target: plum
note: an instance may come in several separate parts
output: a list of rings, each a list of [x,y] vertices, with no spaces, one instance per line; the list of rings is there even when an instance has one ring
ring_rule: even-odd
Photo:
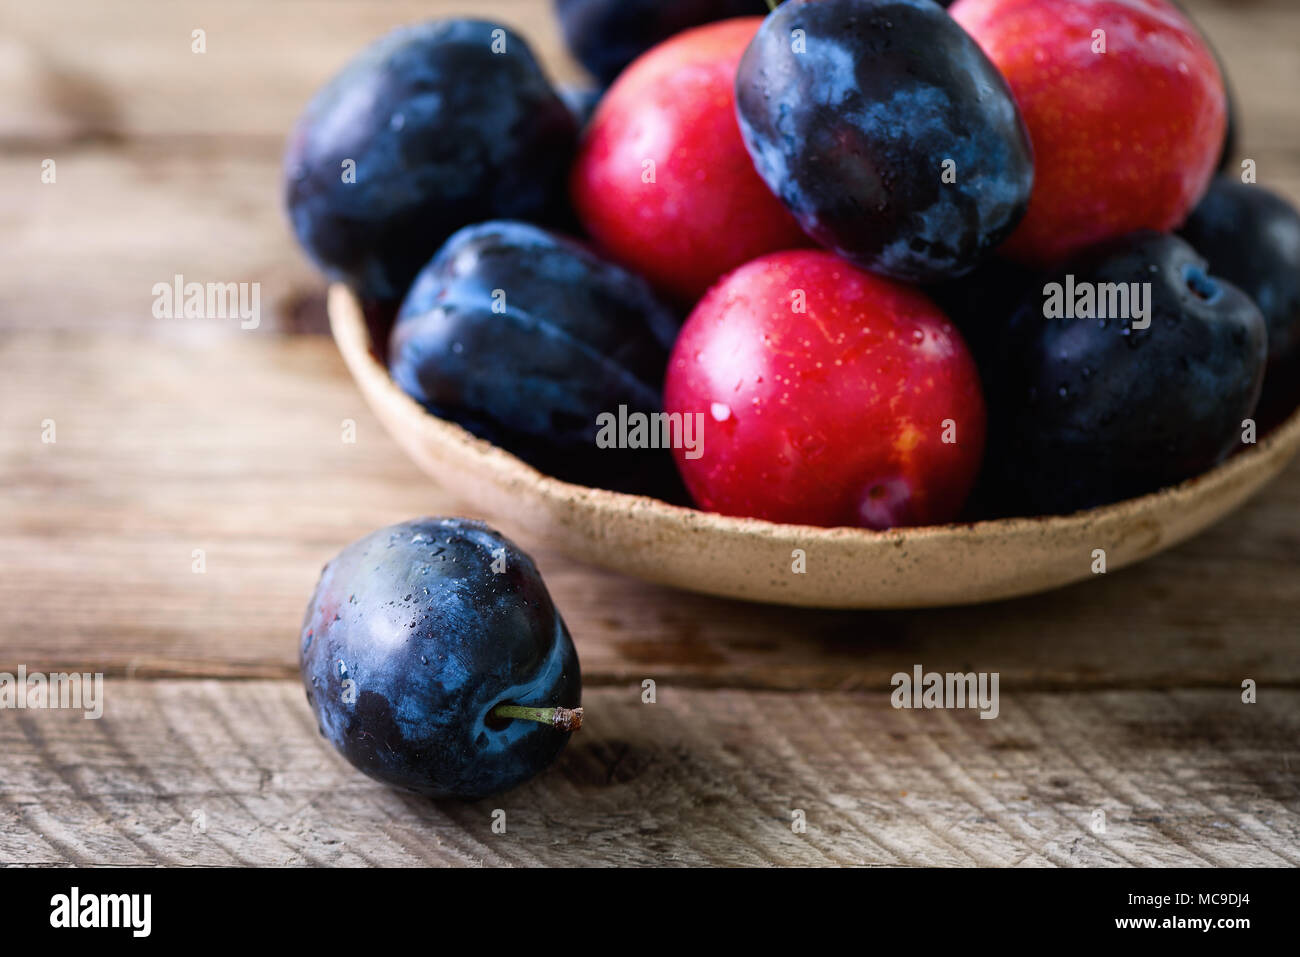
[[[482,522],[451,518],[424,518],[380,529],[349,545],[326,565],[305,614],[300,640],[300,669],[321,733],[359,770],[390,785],[434,797],[477,798],[516,786],[553,762],[580,721],[581,676],[574,644],[531,558]]]
[[[1233,87],[1227,72],[1224,60],[1203,30],[1200,30],[1191,14],[1180,0],[1170,0],[1190,22],[1197,26],[1206,45],[1214,57],[1223,81],[1226,99],[1226,128],[1220,155],[1215,169],[1221,172],[1227,170],[1237,152],[1239,135],[1239,112]]]
[[[620,409],[648,414],[659,411],[662,376],[678,323],[675,315],[658,301],[644,281],[571,240],[525,223],[502,221],[470,226],[453,235],[417,278],[399,312],[389,345],[389,368],[396,383],[427,409],[510,451],[542,470],[567,480],[629,491],[657,491],[657,482],[673,469],[663,450],[599,448],[597,417]]]
[[[728,18],[764,14],[768,11],[766,0],[556,0],[555,5],[567,46],[576,58],[603,84],[609,84],[633,60],[648,49],[689,28]]]
[[[707,294],[687,320],[672,354],[665,389],[667,412],[700,415],[706,428],[701,456],[674,453],[685,480],[700,507],[722,513],[796,524],[882,528],[943,523],[958,516],[977,473],[984,447],[985,407],[976,367],[959,333],[928,297],[915,288],[864,272],[822,250],[796,250],[767,255],[729,274]]]
[[[604,98],[584,133],[570,181],[572,201],[585,229],[611,257],[646,277],[658,290],[689,307],[723,274],[765,253],[811,244],[799,226],[759,176],[740,136],[734,101],[736,66],[763,19],[747,16],[691,29],[656,47],[623,73]]]
[[[768,17],[742,59],[736,78],[738,112],[745,142],[760,174],[814,240],[860,266],[903,281],[936,282],[966,274],[1014,230],[1026,210],[1035,175],[1029,138],[1008,86],[978,45],[932,0],[789,0]]]
[[[576,145],[577,123],[551,87],[525,41],[499,24],[474,20],[442,20],[399,29],[368,47],[314,97],[296,126],[285,157],[286,204],[296,234],[305,251],[333,278],[349,282],[365,299],[400,300],[413,277],[449,235],[461,227],[487,219],[508,218],[550,223],[565,222],[564,180]]]
[[[1028,128],[1034,150],[1035,180],[1027,214],[999,253],[1035,268],[1054,269],[1097,244],[1141,230],[1170,231],[1184,219],[1206,189],[1224,147],[1228,100],[1214,56],[1195,27],[1167,0],[957,0],[949,14],[976,39],[1010,85]]]
[[[1285,199],[1257,184],[1245,184],[1233,178],[1219,176],[1179,232],[1208,261],[1212,270],[1247,293],[1259,307],[1268,325],[1269,355],[1260,410],[1261,427],[1271,426],[1291,412],[1300,400],[1300,234],[1300,213]]]
[[[1267,351],[1266,321],[1249,297],[1231,284],[1208,274],[1205,260],[1180,238],[1144,231],[1107,243],[1051,276],[1016,312],[1001,346],[998,370],[991,385],[992,446],[989,459],[1005,510],[1023,514],[1068,513],[1151,492],[1206,471],[1242,445],[1244,420],[1251,416],[1260,394]]]

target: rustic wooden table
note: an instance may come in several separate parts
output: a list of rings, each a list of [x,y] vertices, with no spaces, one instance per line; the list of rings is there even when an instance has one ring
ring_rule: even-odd
[[[345,543],[376,527],[423,513],[475,514],[474,503],[450,500],[414,469],[366,410],[323,329],[322,282],[298,253],[281,214],[277,166],[287,128],[310,93],[361,45],[395,25],[458,9],[523,27],[559,79],[576,79],[542,0],[221,0],[6,4],[0,49],[0,331],[0,671],[104,671],[104,718],[58,711],[0,711],[0,863],[231,864],[593,863],[868,864],[1300,864],[1300,462],[1255,501],[1205,535],[1140,567],[1026,601],[920,613],[823,613],[760,607],[681,594],[593,570],[529,541],[582,654],[589,722],[554,769],[514,793],[475,804],[433,804],[390,791],[353,772],[318,736],[295,673],[298,622],[322,563]],[[1299,9],[1289,0],[1191,3],[1233,69],[1245,126],[1243,154],[1258,160],[1261,180],[1300,200]],[[1000,671],[1002,715],[891,709],[889,676],[919,663],[934,671]],[[261,283],[263,325],[242,332],[234,321],[153,318],[153,286],[180,274],[188,280]],[[1242,680],[1258,682],[1258,704],[1240,702]],[[356,444],[341,442],[341,420],[356,420]],[[507,810],[506,834],[491,831],[493,809]],[[657,703],[641,703],[645,678],[657,681]],[[192,30],[206,31],[206,53],[192,53]],[[44,160],[55,160],[56,183],[40,183]],[[50,419],[58,441],[41,441]]]

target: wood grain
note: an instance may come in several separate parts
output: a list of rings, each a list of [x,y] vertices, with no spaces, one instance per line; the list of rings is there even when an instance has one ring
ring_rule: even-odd
[[[299,686],[290,682],[120,681],[107,684],[103,719],[49,711],[16,712],[0,723],[0,754],[21,755],[0,781],[0,863],[190,864],[724,865],[1294,865],[1300,862],[1300,788],[1287,770],[1300,729],[1300,694],[1265,691],[1258,705],[1241,705],[1233,690],[1046,695],[1003,690],[1001,716],[988,722],[971,713],[893,710],[885,695],[702,692],[660,686],[656,704],[642,704],[639,687],[598,689],[583,696],[590,720],[551,770],[514,792],[472,803],[434,803],[390,790],[355,773],[318,737]],[[495,809],[506,811],[506,834],[490,830]],[[794,810],[805,812],[806,832],[793,831]],[[1105,832],[1094,828],[1096,811],[1104,812]]]
[[[250,138],[277,149],[309,96],[368,42],[400,25],[444,15],[474,16],[506,22],[522,33],[557,83],[582,83],[586,76],[564,52],[549,0],[224,0],[134,0],[127,5],[88,0],[62,0],[57,4],[8,4],[0,50],[0,85],[15,94],[0,104],[0,144],[27,146],[163,138],[160,148],[203,152],[219,141],[248,150]],[[1245,131],[1252,148],[1279,147],[1295,150],[1293,91],[1300,80],[1293,43],[1298,13],[1292,0],[1183,0],[1228,64],[1240,97]],[[207,53],[192,53],[191,32],[198,27],[207,32]]]
[[[107,326],[157,335],[163,332],[150,313],[152,285],[181,274],[194,281],[261,282],[266,328],[294,331],[304,323],[325,330],[320,301],[325,286],[296,248],[281,209],[280,156],[291,123],[311,95],[365,40],[400,24],[450,11],[503,18],[524,28],[554,77],[579,83],[582,74],[562,52],[557,31],[543,0],[392,2],[301,0],[170,3],[165,0],[138,0],[121,9],[90,0],[68,0],[55,6],[12,4],[0,44],[0,220],[10,252],[0,259],[0,327]],[[1293,90],[1300,88],[1300,51],[1285,39],[1300,33],[1300,11],[1288,1],[1189,4],[1232,68],[1243,130],[1242,154],[1257,160],[1260,181],[1300,202],[1300,137],[1296,131]],[[209,23],[209,54],[190,53],[190,23]],[[40,163],[55,158],[58,182],[41,186]]]
[[[450,499],[412,466],[372,419],[327,340],[248,332],[214,350],[206,342],[159,342],[88,333],[0,335],[0,364],[8,370],[6,414],[0,429],[0,464],[11,492],[0,499],[0,669],[90,667],[116,674],[286,677],[295,673],[297,627],[321,565],[345,544],[378,527],[425,513],[475,514],[473,504]],[[596,684],[658,677],[698,685],[822,689],[886,686],[889,676],[917,661],[938,668],[996,668],[1036,687],[1137,687],[1234,683],[1247,675],[1290,686],[1300,683],[1295,624],[1300,618],[1300,470],[1299,463],[1255,500],[1209,533],[1148,563],[1076,587],[986,608],[904,613],[836,613],[764,608],[677,593],[588,568],[522,539],[534,553],[578,642],[588,680]],[[41,443],[42,421],[55,421],[57,443]],[[343,420],[356,421],[356,444],[343,443]],[[193,549],[204,549],[206,572],[192,572]]]
[[[254,146],[278,148],[308,98],[366,44],[401,25],[451,14],[505,22],[523,36],[557,83],[584,82],[584,74],[563,51],[558,25],[549,12],[550,0],[242,0],[133,0],[128,4],[107,4],[94,0],[62,0],[57,5],[7,4],[0,50],[0,80],[18,94],[0,108],[0,144],[40,146],[106,141],[163,139],[158,148],[200,152],[219,140],[242,150]],[[206,53],[193,53],[192,32],[205,30]]]

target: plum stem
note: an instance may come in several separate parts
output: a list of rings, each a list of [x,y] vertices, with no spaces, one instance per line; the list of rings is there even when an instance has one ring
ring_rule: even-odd
[[[780,0],[766,0],[766,3],[769,8],[769,12],[775,12]]]
[[[523,719],[550,725],[559,730],[569,732],[578,730],[582,725],[584,709],[580,707],[572,709],[562,707],[544,708],[517,705],[501,704],[493,708],[491,716],[502,719]]]

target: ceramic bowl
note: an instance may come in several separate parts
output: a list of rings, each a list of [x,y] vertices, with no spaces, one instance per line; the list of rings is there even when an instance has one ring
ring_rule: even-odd
[[[346,364],[371,408],[396,440],[432,480],[474,505],[506,533],[523,529],[575,559],[654,582],[712,595],[778,604],[827,608],[909,608],[978,603],[1035,593],[1094,577],[1094,549],[1105,549],[1107,573],[1141,561],[1191,537],[1231,512],[1278,475],[1300,448],[1300,411],[1254,446],[1201,476],[1149,495],[1066,516],[1017,518],[885,531],[788,525],[703,512],[648,498],[575,485],[544,475],[509,453],[428,412],[398,388],[375,356],[361,305],[345,286],[335,285],[328,302],[332,332]]]

